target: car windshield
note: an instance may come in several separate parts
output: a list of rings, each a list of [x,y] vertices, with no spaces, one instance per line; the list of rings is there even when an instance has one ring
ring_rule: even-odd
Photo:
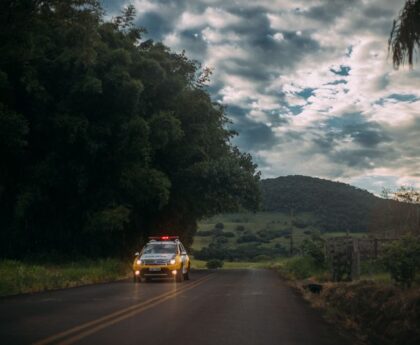
[[[156,244],[148,244],[144,249],[143,254],[176,254],[177,252],[177,248],[176,244],[170,243],[158,243]]]

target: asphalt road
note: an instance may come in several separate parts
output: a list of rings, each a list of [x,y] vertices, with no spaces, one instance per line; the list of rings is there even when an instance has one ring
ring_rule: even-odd
[[[188,345],[192,344],[239,345],[255,344],[298,345],[306,344],[315,345],[344,345],[352,343],[342,338],[332,327],[324,321],[318,311],[312,309],[283,282],[274,272],[267,270],[222,270],[214,273],[203,271],[192,272],[191,280],[178,284],[171,282],[156,282],[135,284],[130,281],[96,285],[16,297],[0,299],[0,344],[118,344]]]

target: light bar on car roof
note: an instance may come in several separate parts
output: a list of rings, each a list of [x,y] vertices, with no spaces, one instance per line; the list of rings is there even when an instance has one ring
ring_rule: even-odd
[[[179,236],[151,236],[150,235],[149,240],[164,241],[177,240],[179,239]]]

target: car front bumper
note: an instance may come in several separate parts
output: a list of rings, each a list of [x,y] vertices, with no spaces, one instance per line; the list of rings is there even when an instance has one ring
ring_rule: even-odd
[[[142,278],[151,277],[169,278],[174,277],[176,276],[175,272],[180,272],[178,271],[182,268],[179,264],[176,264],[172,265],[166,265],[162,266],[158,265],[136,265],[133,267],[134,275],[141,276]]]

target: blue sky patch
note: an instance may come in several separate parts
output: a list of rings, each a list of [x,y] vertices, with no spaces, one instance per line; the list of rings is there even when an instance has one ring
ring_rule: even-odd
[[[339,69],[337,69],[331,68],[330,71],[335,74],[337,75],[344,76],[348,76],[351,69],[349,66],[342,65],[341,64]]]

